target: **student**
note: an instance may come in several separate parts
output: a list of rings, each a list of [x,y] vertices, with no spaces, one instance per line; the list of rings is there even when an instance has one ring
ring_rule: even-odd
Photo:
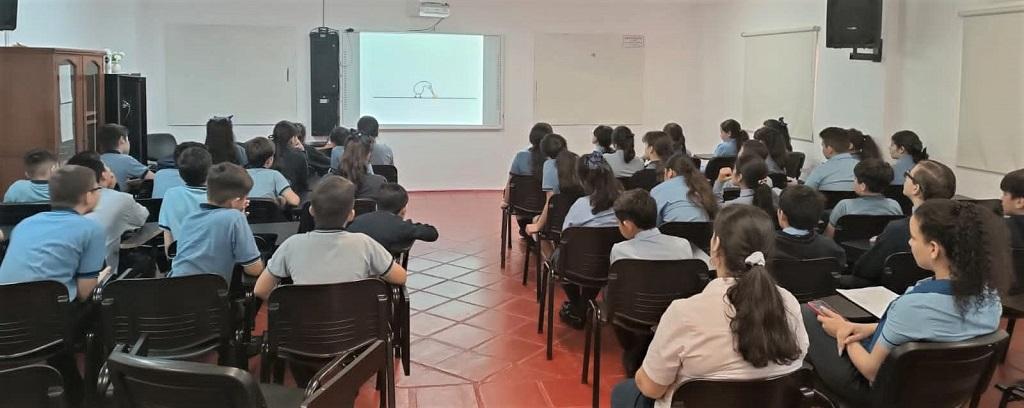
[[[771,127],[763,127],[754,132],[754,139],[764,144],[770,154],[765,160],[771,174],[786,174],[785,168],[788,163],[788,152],[786,142],[781,132]]]
[[[182,220],[180,232],[176,232],[177,254],[173,259],[169,277],[187,276],[198,274],[216,274],[231,282],[235,265],[241,265],[245,275],[259,276],[264,266],[252,232],[244,213],[248,203],[247,196],[253,184],[252,180],[243,168],[232,163],[225,162],[210,167],[207,183],[207,202],[200,204],[199,210],[188,215]]]
[[[784,171],[775,163],[770,154],[768,147],[761,141],[752,139],[747,141],[741,146],[738,157],[742,157],[746,155],[750,155],[756,157],[765,162],[765,163],[768,168],[769,174],[778,174]]]
[[[856,156],[858,160],[873,159],[881,159],[881,153],[879,148],[871,136],[865,134],[855,128],[851,128],[846,130],[850,138],[851,153],[852,153]]]
[[[546,196],[545,201],[549,201],[554,194],[564,194],[576,197],[584,195],[584,191],[577,173],[577,163],[580,157],[566,148],[566,140],[559,134],[549,134],[542,139],[541,147],[548,159],[543,165],[542,188]],[[531,224],[525,226],[526,234],[536,234],[547,225],[548,208],[545,204],[540,215],[536,216]]]
[[[367,171],[369,161],[372,154],[372,146],[374,142],[372,138],[364,136],[359,136],[350,139],[343,154],[338,168],[335,170],[337,174],[351,181],[357,188],[356,198],[372,198],[387,180],[382,176],[371,174]]]
[[[825,233],[828,237],[834,237],[839,219],[846,215],[886,215],[903,216],[903,211],[898,202],[883,195],[884,190],[892,180],[892,167],[887,163],[879,159],[866,159],[859,162],[854,169],[855,178],[854,191],[859,197],[851,199],[846,199],[839,201],[830,213],[829,220]]]
[[[114,271],[119,271],[119,261],[121,238],[125,232],[141,227],[145,224],[150,212],[143,206],[137,203],[132,195],[114,190],[116,180],[112,172],[103,164],[98,153],[91,151],[86,151],[77,154],[68,160],[68,164],[77,165],[94,171],[96,182],[101,186],[99,202],[92,212],[85,217],[94,220],[104,228],[105,232],[106,264]]]
[[[242,166],[247,165],[248,161],[243,147],[237,144],[233,129],[232,116],[226,117],[214,117],[208,120],[206,127],[206,135],[205,144],[211,155],[214,164],[225,162],[233,163]]]
[[[661,318],[642,365],[634,379],[621,382],[612,390],[611,407],[669,407],[675,391],[681,383],[694,379],[711,378],[719,380],[768,378],[791,373],[801,368],[809,344],[797,299],[786,290],[777,286],[767,267],[767,261],[773,256],[774,226],[770,218],[759,209],[744,204],[723,209],[716,220],[711,245],[711,262],[715,265],[718,278],[711,281],[701,293],[672,302]]]
[[[830,238],[817,233],[816,229],[824,211],[824,198],[819,192],[806,186],[795,184],[784,189],[780,197],[777,218],[781,230],[776,232],[776,257],[780,259],[801,260],[824,258],[835,258],[841,266],[846,267],[846,252]]]
[[[354,218],[355,185],[339,176],[326,176],[317,186],[311,196],[310,212],[316,225],[316,230],[291,236],[281,244],[270,260],[264,273],[258,279],[254,292],[257,297],[266,300],[273,289],[285,278],[291,278],[295,284],[323,284],[347,282],[371,278],[379,278],[397,285],[405,285],[407,271],[394,261],[393,256],[382,246],[367,235],[346,231],[343,226]]]
[[[669,135],[671,137],[673,144],[673,153],[684,153],[687,157],[692,157],[692,153],[687,149],[685,136],[682,128],[679,124],[672,122],[674,123],[669,123],[664,126],[662,131]]]
[[[102,154],[101,159],[115,173],[118,188],[124,192],[127,188],[127,181],[134,178],[150,180],[155,176],[147,166],[127,154],[131,147],[127,138],[128,129],[122,125],[114,124],[107,124],[100,127],[96,137],[96,142]]]
[[[1000,183],[1000,187],[1003,193],[1001,198],[1003,213],[1006,218],[1006,222],[1010,231],[1012,247],[1016,249],[1024,249],[1024,169],[1019,169],[1006,174]]]
[[[911,217],[909,246],[917,265],[936,274],[934,278],[922,280],[891,302],[878,323],[866,324],[852,324],[828,309],[823,309],[819,315],[807,307],[803,310],[804,321],[811,343],[807,359],[814,367],[814,371],[828,389],[856,406],[869,406],[872,386],[880,367],[893,348],[912,341],[937,342],[957,342],[988,334],[999,329],[1001,310],[999,294],[1003,292],[1012,275],[1012,265],[1005,227],[992,212],[974,204],[941,199],[924,202]]]
[[[330,168],[333,169],[338,168],[342,154],[349,139],[352,134],[348,128],[342,127],[335,127],[331,132],[329,136],[329,141],[332,145],[330,157]]]
[[[613,130],[610,126],[604,125],[598,125],[593,131],[592,143],[595,147],[594,153],[603,154],[612,153],[616,150],[612,147],[613,139]]]
[[[158,223],[163,232],[166,251],[180,232],[183,220],[189,215],[200,210],[200,204],[207,201],[207,176],[212,161],[210,153],[204,148],[198,147],[192,147],[184,150],[179,157],[178,164],[180,174],[186,185],[168,189],[163,198],[158,219]]]
[[[820,191],[854,191],[854,168],[860,160],[851,153],[851,137],[848,131],[837,127],[829,127],[820,132],[823,154],[827,160],[813,169],[803,184]]]
[[[438,238],[438,233],[435,227],[428,225],[405,220],[407,206],[409,197],[405,189],[397,183],[384,183],[374,197],[377,204],[377,211],[359,216],[345,229],[350,232],[366,234],[382,245],[392,253],[396,253],[398,249],[407,247],[417,240],[428,242],[435,242]]]
[[[612,153],[607,153],[603,155],[605,160],[613,170],[615,177],[630,177],[634,173],[644,168],[643,160],[637,157],[634,148],[634,135],[628,127],[624,126],[618,126],[613,131],[613,140],[616,151]]]
[[[678,260],[706,258],[706,254],[695,248],[686,239],[663,234],[657,229],[657,207],[653,198],[645,190],[635,189],[623,193],[615,200],[613,208],[618,222],[618,229],[627,240],[613,245],[610,254],[610,263],[625,259],[656,260]],[[652,335],[641,335],[615,326],[615,333],[623,349],[622,361],[627,375],[630,379],[642,362]],[[700,257],[696,256],[700,252]]]
[[[894,176],[891,185],[903,185],[905,179],[904,174],[912,169],[915,164],[929,157],[926,149],[917,134],[909,130],[904,130],[896,132],[892,135],[889,150],[890,157],[896,161],[892,164]]]
[[[49,186],[49,179],[57,167],[57,156],[44,149],[34,149],[27,152],[23,158],[26,180],[17,180],[9,186],[3,198],[3,203],[43,203],[49,201],[50,197]]]
[[[870,249],[858,259],[852,270],[852,274],[841,276],[840,287],[853,288],[880,285],[885,260],[894,253],[911,251],[908,242],[910,237],[909,218],[891,221],[875,240]],[[930,160],[922,160],[907,175],[907,182],[903,186],[903,194],[910,199],[915,209],[928,200],[937,199],[952,199],[956,190],[956,176],[950,168],[936,161]]]
[[[763,122],[763,126],[773,129],[779,132],[784,142],[787,152],[792,152],[793,150],[790,136],[787,123],[785,123],[784,118],[781,117],[777,119],[768,119]]]
[[[288,181],[281,173],[272,168],[274,160],[275,146],[265,137],[256,137],[245,143],[246,154],[251,164],[247,170],[254,183],[249,193],[249,198],[265,198],[274,199],[279,206],[298,206],[300,201],[298,195],[292,190]]]
[[[736,157],[738,154],[738,150],[749,137],[746,131],[742,129],[740,123],[732,119],[728,119],[720,124],[720,137],[722,142],[717,145],[713,153],[713,157]]]
[[[380,142],[378,137],[379,133],[379,125],[377,120],[371,116],[362,116],[357,123],[357,127],[359,134],[370,137],[373,141],[372,148],[372,154],[369,163],[372,165],[390,165],[394,166],[394,155],[392,149],[388,146]]]
[[[712,191],[711,186],[705,177],[695,166],[691,158],[681,153],[676,153],[667,160],[665,169],[663,181],[650,191],[658,206],[658,225],[670,222],[707,222],[713,219],[718,210],[718,201]]]
[[[573,227],[616,227],[618,223],[613,207],[614,202],[622,193],[622,186],[615,177],[611,168],[601,155],[594,153],[579,157],[577,164],[577,172],[587,195],[576,200],[566,214],[562,228],[562,232]],[[571,284],[562,284],[568,299],[563,305],[559,313],[561,320],[571,327],[578,329],[583,329],[583,318],[586,314],[589,300],[594,299],[599,289],[585,288]]]
[[[531,129],[529,136],[530,147],[516,153],[511,164],[509,172],[510,175],[527,176],[533,176],[539,180],[542,177],[546,156],[541,147],[541,142],[545,136],[552,133],[552,128],[549,124],[542,122],[538,122]],[[519,231],[522,237],[527,238],[526,227],[533,219],[528,217],[518,217],[517,221],[520,228]],[[509,189],[510,185],[506,184],[503,195],[502,208],[508,208]]]
[[[779,200],[769,183],[767,167],[762,159],[752,155],[741,156],[736,165],[739,170],[734,172],[726,168],[721,172],[713,187],[713,192],[723,207],[733,205],[742,204],[753,205],[764,210],[771,218],[776,215],[775,203]],[[732,183],[740,188],[740,193],[738,197],[732,200],[723,200],[724,184],[727,179],[731,179]]]
[[[645,143],[645,156],[648,160],[644,167],[645,170],[649,169],[657,171],[659,176],[664,173],[665,162],[674,154],[673,142],[671,138],[667,133],[660,131],[652,131],[646,133],[641,140]]]
[[[330,158],[319,149],[306,143],[307,130],[305,125],[299,122],[294,122],[299,131],[298,142],[295,147],[303,151],[306,156],[309,173],[321,176],[326,175],[330,170]]]
[[[305,153],[296,147],[302,143],[298,140],[299,130],[294,123],[283,120],[274,125],[272,140],[275,145],[275,152],[273,169],[278,170],[289,182],[293,192],[301,196],[309,190],[309,169]]]
[[[179,167],[179,158],[184,150],[193,147],[198,147],[206,150],[206,145],[196,142],[183,142],[175,147],[173,155],[173,167],[161,169],[157,171],[154,178],[152,198],[163,198],[167,190],[174,187],[186,185],[180,174]]]

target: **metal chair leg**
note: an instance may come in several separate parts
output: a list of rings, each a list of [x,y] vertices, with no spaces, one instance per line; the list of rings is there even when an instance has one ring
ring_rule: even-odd
[[[1016,318],[1014,317],[1008,317],[1007,321],[1006,330],[1008,337],[1007,346],[1000,351],[1002,354],[1001,358],[999,359],[1000,363],[1005,363],[1006,358],[1008,354],[1009,345],[1012,340],[1013,333],[1015,328]]]
[[[500,262],[501,269],[504,269],[506,260],[506,238],[507,236],[506,231],[509,227],[509,217],[506,209],[502,209],[502,219],[500,235],[501,235]]]
[[[528,282],[528,274],[529,270],[530,258],[533,247],[537,243],[531,243],[531,241],[527,240],[527,245],[526,250],[524,256],[523,268],[522,285],[526,286]]]
[[[542,284],[542,254],[543,256],[542,247],[542,240],[537,240],[536,245],[536,266],[535,266],[537,286],[536,286],[538,302],[543,298],[542,292],[544,291]]]
[[[552,292],[554,283],[556,277],[552,271],[549,271],[546,299],[547,301],[547,329],[546,356],[547,360],[552,360],[553,356],[552,344],[553,344],[554,297]]]
[[[594,324],[594,319],[592,315],[588,315],[588,319],[585,323],[585,341],[583,359],[581,384],[588,384],[588,378],[590,363],[591,343]]]
[[[546,306],[546,295],[548,292],[546,289],[541,292],[540,297],[538,301],[538,314],[537,333],[539,334],[543,333],[543,328],[545,315],[544,311]],[[547,286],[547,280],[550,279],[548,268],[546,266],[542,266],[542,282],[538,283],[541,285]]]
[[[601,336],[602,324],[596,318],[595,320],[594,335],[594,369],[592,391],[593,408],[599,408],[600,381],[601,349]]]

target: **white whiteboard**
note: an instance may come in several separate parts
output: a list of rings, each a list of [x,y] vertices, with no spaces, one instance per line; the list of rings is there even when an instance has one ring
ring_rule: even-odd
[[[200,25],[168,25],[165,32],[165,55],[167,98],[167,116],[169,125],[204,125],[212,115],[234,114],[233,123],[237,125],[266,125],[297,117],[296,58],[297,37],[294,28],[257,26]]]
[[[958,165],[979,170],[1003,173],[1024,167],[1024,61],[1024,8],[1020,8],[1015,13],[969,15],[964,18],[959,128],[958,141]]]
[[[805,29],[785,30],[755,34],[743,34],[745,44],[743,124],[751,129],[757,129],[764,120],[784,117],[789,126],[789,133],[793,139],[812,142],[814,131],[812,126],[818,27]]]
[[[534,63],[535,87],[534,111],[536,120],[549,122],[554,125],[575,125],[604,123],[625,124],[638,124],[642,122],[644,96],[643,92],[644,52],[642,37],[617,34],[538,34],[535,38],[535,59]]]

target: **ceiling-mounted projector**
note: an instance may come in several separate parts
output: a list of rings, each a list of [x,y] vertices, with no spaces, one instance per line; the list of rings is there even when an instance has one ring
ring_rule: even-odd
[[[418,17],[437,18],[447,18],[450,14],[450,5],[446,2],[420,0],[418,7]]]

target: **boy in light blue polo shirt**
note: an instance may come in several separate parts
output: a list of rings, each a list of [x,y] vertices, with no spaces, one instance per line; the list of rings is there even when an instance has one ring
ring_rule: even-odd
[[[275,146],[265,137],[256,137],[245,143],[245,148],[249,164],[247,171],[253,181],[253,185],[249,194],[249,198],[263,198],[274,199],[280,207],[288,206],[298,206],[300,201],[299,196],[292,190],[289,182],[279,171],[272,169],[274,160]]]
[[[854,169],[855,177],[854,190],[859,197],[852,199],[845,199],[838,202],[831,212],[829,218],[829,224],[825,231],[825,236],[834,237],[839,219],[846,215],[878,215],[882,216],[889,215],[896,216],[903,215],[902,207],[895,200],[885,197],[882,193],[892,180],[893,168],[887,163],[879,159],[865,159],[857,164]]]
[[[804,182],[805,185],[820,191],[854,191],[854,168],[860,160],[850,152],[852,148],[849,134],[846,130],[835,127],[830,127],[823,130],[820,134],[822,141],[822,152],[827,159],[827,161],[815,167]]]
[[[175,147],[173,155],[173,167],[164,168],[157,171],[154,177],[152,198],[163,198],[167,191],[174,187],[187,185],[180,174],[180,155],[187,149],[193,147],[198,147],[203,149],[207,149],[204,144],[196,142],[183,142]]]
[[[33,149],[26,153],[24,157],[25,174],[28,180],[16,180],[7,190],[3,198],[3,203],[44,203],[50,200],[49,186],[48,181],[57,165],[57,156],[44,149]]]
[[[118,188],[126,193],[127,186],[126,182],[130,179],[153,179],[154,175],[147,166],[127,154],[131,149],[127,138],[128,132],[126,127],[116,124],[107,124],[100,127],[96,139],[98,150],[102,153],[101,158],[104,162],[114,173],[117,179]]]
[[[181,230],[177,237],[178,251],[172,262],[172,269],[168,276],[173,277],[208,273],[220,275],[230,282],[236,264],[241,265],[245,273],[252,276],[258,276],[262,271],[264,266],[244,212],[248,203],[247,196],[254,183],[244,168],[232,163],[222,162],[210,168],[207,180],[208,192],[208,202],[200,205],[200,210],[184,217]]]
[[[199,211],[199,205],[207,201],[207,191],[206,186],[207,174],[212,162],[211,154],[204,148],[192,147],[183,151],[178,162],[180,174],[186,184],[185,186],[173,187],[166,192],[162,202],[158,219],[160,228],[164,230],[164,236],[165,250],[169,247],[181,230],[182,221],[188,215]]]

